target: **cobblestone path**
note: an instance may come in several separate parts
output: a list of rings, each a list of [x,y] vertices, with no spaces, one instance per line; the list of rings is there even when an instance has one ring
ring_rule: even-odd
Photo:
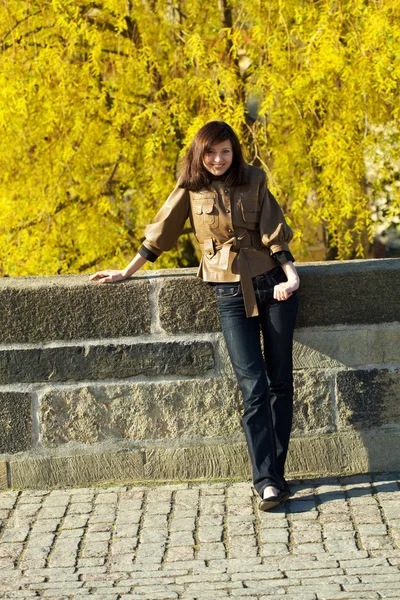
[[[293,497],[283,505],[268,513],[259,513],[257,497],[249,483],[190,484],[50,490],[0,491],[0,598],[32,598],[112,600],[202,600],[226,598],[305,600],[344,600],[400,598],[400,474],[368,475],[291,482]]]

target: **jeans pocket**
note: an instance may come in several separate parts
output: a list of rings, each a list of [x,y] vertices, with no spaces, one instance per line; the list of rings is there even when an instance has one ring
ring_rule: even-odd
[[[240,283],[226,283],[224,284],[217,284],[215,287],[215,292],[217,300],[221,300],[226,299],[233,298],[241,295],[241,287]]]

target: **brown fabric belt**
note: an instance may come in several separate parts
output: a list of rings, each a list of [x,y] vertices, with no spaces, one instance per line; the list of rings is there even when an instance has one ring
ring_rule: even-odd
[[[216,250],[221,252],[220,266],[223,270],[227,270],[229,266],[229,255],[230,251],[238,253],[238,264],[241,284],[246,313],[246,317],[251,317],[258,316],[259,312],[254,291],[252,279],[246,254],[239,251],[242,250],[254,248],[254,246],[242,245],[243,237],[248,237],[246,234],[241,237],[234,236],[222,244],[213,243],[213,239],[207,239],[202,245],[205,252],[208,253],[212,248],[212,254]]]

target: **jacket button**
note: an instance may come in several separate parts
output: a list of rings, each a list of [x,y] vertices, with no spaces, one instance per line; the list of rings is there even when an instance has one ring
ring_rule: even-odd
[[[229,234],[230,233],[233,233],[233,230],[232,229],[228,229]]]
[[[226,213],[230,213],[230,210],[228,209],[226,209]]]
[[[229,189],[225,189],[224,191],[225,193],[229,193]]]

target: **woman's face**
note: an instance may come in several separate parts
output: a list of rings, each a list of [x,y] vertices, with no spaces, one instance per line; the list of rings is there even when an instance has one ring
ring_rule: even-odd
[[[223,175],[228,170],[232,163],[233,155],[231,140],[227,139],[227,140],[214,144],[204,155],[203,160],[203,164],[207,171],[208,171],[214,175]]]

